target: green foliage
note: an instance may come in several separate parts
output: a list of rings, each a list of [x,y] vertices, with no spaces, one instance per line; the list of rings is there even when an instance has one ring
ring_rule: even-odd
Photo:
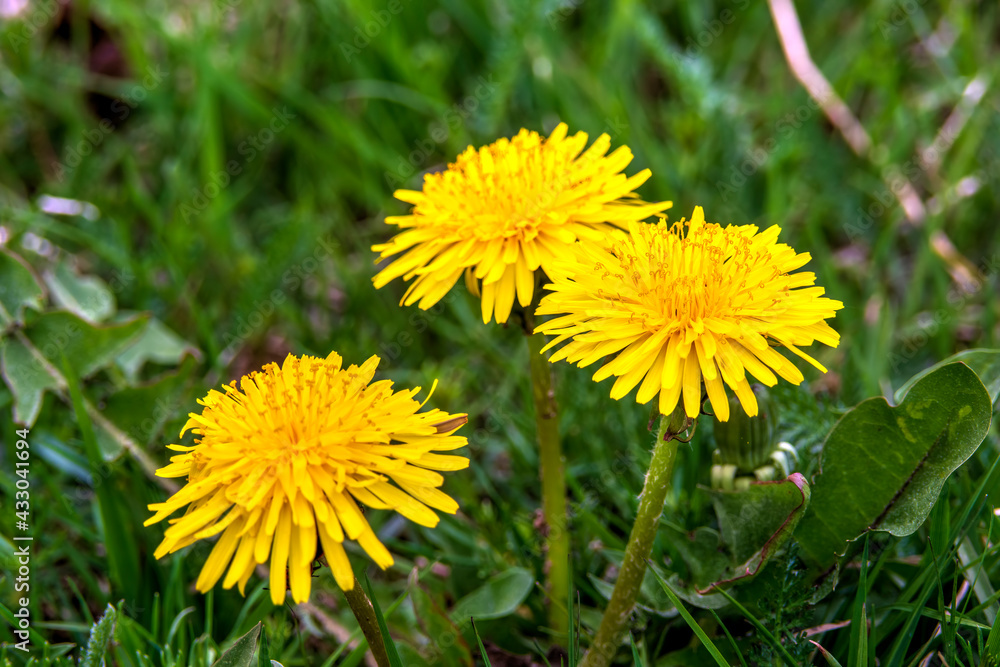
[[[387,624],[376,596],[373,593],[371,582],[366,573],[364,585],[367,593],[372,603],[376,619],[381,637],[384,644],[390,667],[402,667],[402,663],[397,648],[393,639],[389,632]]]
[[[254,662],[254,655],[257,650],[258,638],[262,636],[262,623],[258,623],[249,632],[237,639],[235,643],[221,655],[212,667],[250,667]]]
[[[102,667],[114,632],[116,615],[115,608],[109,605],[100,620],[93,627],[86,651],[80,662],[80,667]]]
[[[460,285],[432,311],[398,307],[403,285],[372,290],[373,244],[387,240],[386,216],[406,212],[392,190],[419,187],[422,172],[439,169],[466,148],[527,128],[548,131],[559,121],[633,150],[629,173],[652,169],[643,197],[674,200],[671,221],[703,203],[712,222],[782,226],[782,240],[813,257],[806,269],[845,307],[833,323],[842,340],[837,349],[812,350],[830,374],[801,365],[808,382],[769,389],[781,412],[777,437],[798,449],[800,473],[814,486],[809,512],[827,504],[819,470],[824,439],[850,407],[964,360],[996,401],[997,293],[1000,144],[996,89],[998,8],[988,3],[822,3],[799,11],[812,57],[873,138],[872,160],[855,156],[788,70],[766,3],[474,2],[411,0],[380,24],[389,2],[177,3],[99,0],[68,3],[28,2],[26,13],[0,21],[0,413],[0,470],[14,469],[9,440],[20,423],[32,425],[32,659],[65,666],[82,658],[96,618],[111,604],[117,611],[105,663],[131,667],[206,667],[261,622],[270,658],[284,665],[361,664],[360,633],[327,570],[315,574],[312,607],[274,607],[256,576],[243,599],[234,589],[201,596],[191,586],[212,545],[199,544],[158,561],[152,557],[163,528],[143,528],[147,506],[171,492],[152,476],[197,400],[210,389],[288,353],[340,353],[352,364],[380,353],[380,376],[410,386],[441,380],[431,406],[469,414],[470,470],[447,476],[446,489],[462,506],[432,531],[371,512],[368,517],[397,558],[390,570],[371,574],[386,626],[405,659],[467,664],[488,653],[494,664],[534,661],[573,664],[590,641],[627,539],[648,460],[647,409],[628,398],[614,403],[585,370],[554,365],[570,496],[574,623],[567,642],[546,629],[546,564],[523,334],[480,323],[477,302]],[[993,652],[1000,554],[991,502],[1000,492],[996,431],[959,467],[945,466],[904,536],[871,531],[869,559],[852,540],[871,525],[860,521],[839,539],[834,574],[818,581],[795,538],[773,549],[757,577],[720,591],[704,597],[684,585],[717,566],[732,567],[730,538],[708,489],[713,430],[706,423],[682,450],[628,647],[621,646],[616,664],[633,664],[633,648],[647,665],[716,665],[695,627],[733,664],[789,664],[849,664],[858,657],[845,622],[863,599],[869,649],[884,666],[905,667],[940,651],[950,665],[973,665]],[[0,664],[23,665],[28,657],[14,647],[10,515],[0,520]],[[908,176],[928,213],[920,225],[909,224],[894,197],[898,172]],[[16,490],[9,474],[0,477],[0,508]],[[262,131],[280,116],[289,123],[263,143]],[[46,197],[63,197],[76,205],[57,213]],[[963,265],[973,276],[967,289],[952,279]],[[858,481],[877,474],[869,466],[850,466]],[[943,233],[965,263],[940,250]],[[661,591],[657,574],[670,584],[680,604]],[[352,546],[355,568],[369,562]]]
[[[716,580],[714,585],[756,576],[768,561],[791,537],[808,506],[810,497],[810,486],[800,474],[794,473],[788,479],[776,482],[766,482],[751,484],[745,491],[712,491],[712,498],[717,514],[721,537],[731,557],[731,565],[728,572],[722,577],[725,581]]]
[[[919,528],[928,515],[947,477],[976,451],[989,430],[992,412],[990,397],[976,374],[963,363],[952,363],[934,371],[912,386],[900,405],[892,408],[883,398],[868,399],[846,414],[827,438],[813,490],[812,502],[795,536],[806,558],[820,566],[828,566],[847,549],[847,543],[869,529],[884,530],[898,536],[907,536]]]

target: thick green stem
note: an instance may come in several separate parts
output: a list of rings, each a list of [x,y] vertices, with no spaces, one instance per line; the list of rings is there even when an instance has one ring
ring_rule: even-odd
[[[360,626],[375,660],[379,667],[390,667],[390,663],[380,630],[373,606],[357,578],[355,577],[353,589],[344,592],[350,606]]]
[[[605,667],[610,664],[625,634],[631,614],[647,568],[647,563],[670,485],[678,444],[676,438],[664,439],[668,435],[669,415],[660,418],[657,438],[643,488],[637,515],[629,538],[621,568],[608,605],[603,615],[596,637],[581,663],[581,667]]]
[[[564,465],[559,434],[558,413],[549,363],[541,351],[545,344],[545,335],[532,333],[527,336],[530,359],[530,367],[538,437],[543,510],[548,529],[546,541],[548,590],[550,596],[549,615],[549,624],[556,633],[563,635],[568,633],[568,612],[565,606],[569,596],[570,577],[569,562],[569,528],[566,507],[566,491]]]

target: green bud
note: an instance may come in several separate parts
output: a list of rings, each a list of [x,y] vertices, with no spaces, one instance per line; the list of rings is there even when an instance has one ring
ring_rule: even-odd
[[[694,424],[694,420],[688,417],[686,413],[682,402],[678,402],[674,410],[669,416],[665,415],[661,418],[667,420],[667,427],[664,433],[664,440],[667,441],[671,439],[681,439],[677,437],[684,433]]]
[[[740,470],[748,472],[770,463],[770,457],[775,448],[773,439],[777,423],[776,405],[770,400],[767,390],[761,385],[753,385],[753,390],[758,402],[758,416],[749,418],[735,394],[729,397],[730,417],[727,422],[714,421],[714,434],[721,460],[725,464],[736,465]]]

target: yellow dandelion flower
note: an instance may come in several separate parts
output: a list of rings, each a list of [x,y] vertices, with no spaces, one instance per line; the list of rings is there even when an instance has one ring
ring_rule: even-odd
[[[559,315],[537,329],[557,336],[545,349],[570,341],[553,354],[550,361],[564,359],[584,367],[609,355],[617,355],[594,374],[595,382],[616,375],[610,397],[620,399],[638,385],[637,402],[645,404],[659,393],[659,412],[670,415],[683,395],[684,413],[693,418],[700,414],[703,383],[717,419],[728,421],[729,409],[724,384],[734,391],[749,416],[757,415],[757,404],[745,372],[769,387],[777,382],[775,374],[794,384],[803,382],[801,371],[772,346],[783,346],[824,372],[825,368],[798,348],[818,341],[836,348],[840,337],[826,322],[843,304],[825,297],[812,272],[793,273],[812,258],[776,241],[781,228],[775,225],[761,232],[753,225],[723,227],[705,222],[702,207],[696,207],[685,234],[684,223],[634,224],[604,245],[580,242],[569,260],[557,263],[549,294],[542,299],[537,314]]]
[[[238,583],[241,594],[256,565],[270,560],[270,594],[275,605],[285,600],[286,572],[294,601],[307,602],[311,586],[311,564],[317,556],[317,539],[341,589],[353,588],[354,575],[342,542],[354,539],[381,568],[392,566],[393,558],[375,534],[358,505],[395,511],[420,525],[435,526],[439,520],[433,509],[453,514],[459,505],[439,489],[445,479],[437,472],[467,468],[468,458],[434,453],[466,446],[466,438],[452,435],[468,418],[435,410],[418,412],[423,404],[414,399],[420,388],[393,392],[391,380],[371,382],[380,358],[372,355],[364,364],[343,369],[341,356],[333,352],[326,358],[288,356],[280,367],[274,362],[224,387],[225,393],[213,390],[199,402],[204,408],[201,414],[193,413],[181,433],[190,430],[199,436],[194,446],[169,445],[170,449],[183,452],[156,473],[163,478],[187,477],[187,484],[165,502],[148,505],[155,514],[144,525],[160,521],[185,505],[187,513],[173,520],[155,554],[156,559],[200,540],[221,534],[195,583],[201,593],[210,590],[229,568],[222,586],[227,589]]]
[[[400,304],[430,308],[452,288],[462,274],[471,292],[481,298],[483,321],[507,322],[515,297],[523,308],[531,304],[535,286],[535,270],[546,270],[576,239],[599,239],[616,226],[620,228],[671,207],[671,202],[645,203],[632,192],[651,176],[648,168],[629,178],[621,173],[634,157],[625,145],[606,155],[611,139],[604,133],[585,151],[588,135],[581,132],[567,138],[567,125],[559,124],[547,139],[525,128],[510,140],[505,138],[477,150],[471,146],[441,173],[425,175],[423,191],[397,190],[393,196],[415,206],[409,215],[388,217],[385,222],[403,229],[387,243],[372,246],[382,259],[404,252],[372,279],[377,289],[400,277],[411,283]]]

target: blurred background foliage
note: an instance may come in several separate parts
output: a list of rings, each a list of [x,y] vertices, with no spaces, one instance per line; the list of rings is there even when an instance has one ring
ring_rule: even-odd
[[[916,372],[962,348],[997,346],[998,190],[1000,167],[997,74],[998,7],[994,3],[901,1],[800,3],[800,15],[813,58],[873,139],[872,159],[857,157],[789,72],[766,4],[743,0],[708,2],[382,0],[300,3],[10,0],[0,3],[0,259],[7,287],[28,306],[4,319],[4,385],[0,390],[4,469],[10,469],[14,420],[33,422],[34,628],[52,643],[86,644],[90,626],[108,604],[120,605],[113,658],[123,664],[208,664],[226,642],[264,619],[273,657],[286,665],[357,664],[363,653],[346,646],[356,626],[326,570],[319,572],[311,606],[273,609],[258,579],[245,600],[232,590],[199,596],[191,585],[210,544],[154,561],[161,528],[144,529],[145,507],[168,492],[150,477],[199,395],[284,354],[340,352],[351,364],[380,354],[380,373],[406,387],[441,380],[433,404],[469,416],[471,471],[449,475],[445,486],[464,508],[432,530],[371,514],[398,561],[388,573],[371,572],[391,628],[412,664],[463,664],[476,640],[459,612],[499,605],[483,583],[500,576],[499,596],[542,572],[537,465],[526,351],[520,327],[483,326],[475,300],[460,286],[430,312],[398,307],[402,283],[375,292],[372,245],[391,235],[382,219],[407,211],[392,190],[420,187],[422,173],[442,169],[460,151],[527,128],[548,133],[558,122],[633,149],[632,173],[648,166],[654,175],[639,191],[648,200],[671,199],[673,220],[702,204],[711,222],[781,226],[783,240],[814,257],[808,268],[844,308],[835,321],[842,345],[815,352],[830,374],[804,368],[808,384],[779,390],[783,434],[800,452],[800,470],[814,471],[817,446],[846,405],[891,392]],[[647,408],[613,400],[581,370],[556,365],[573,513],[574,579],[585,633],[592,627],[631,523],[648,458]],[[798,631],[850,616],[858,575],[848,567],[836,592],[815,605],[790,553],[741,597],[803,660],[816,650]],[[711,429],[703,429],[682,455],[653,562],[682,563],[675,536],[710,522]],[[476,624],[497,664],[530,664],[548,651],[543,592],[528,586],[502,618]],[[691,664],[707,658],[662,592],[647,599],[632,631],[646,664]],[[925,568],[931,527],[901,540],[872,538],[887,553],[885,571],[868,579],[871,595],[892,601]],[[939,524],[984,478],[996,441],[950,480],[935,511]],[[918,225],[909,222],[892,194],[901,172],[912,181],[928,212]],[[770,660],[769,648],[740,616],[725,620],[742,651]],[[911,652],[934,634],[935,622],[917,614]],[[977,538],[971,547],[995,575],[993,547]],[[821,642],[841,657],[851,648],[843,631]],[[985,535],[993,519],[987,510],[968,520]],[[5,566],[12,548],[6,518],[0,533]],[[717,617],[699,610],[705,626],[721,637]],[[903,621],[883,616],[889,642]],[[966,266],[974,282],[955,280],[955,266]],[[956,253],[933,249],[943,232]],[[85,422],[92,422],[97,450],[88,447]],[[11,498],[14,480],[5,475],[0,487]]]

